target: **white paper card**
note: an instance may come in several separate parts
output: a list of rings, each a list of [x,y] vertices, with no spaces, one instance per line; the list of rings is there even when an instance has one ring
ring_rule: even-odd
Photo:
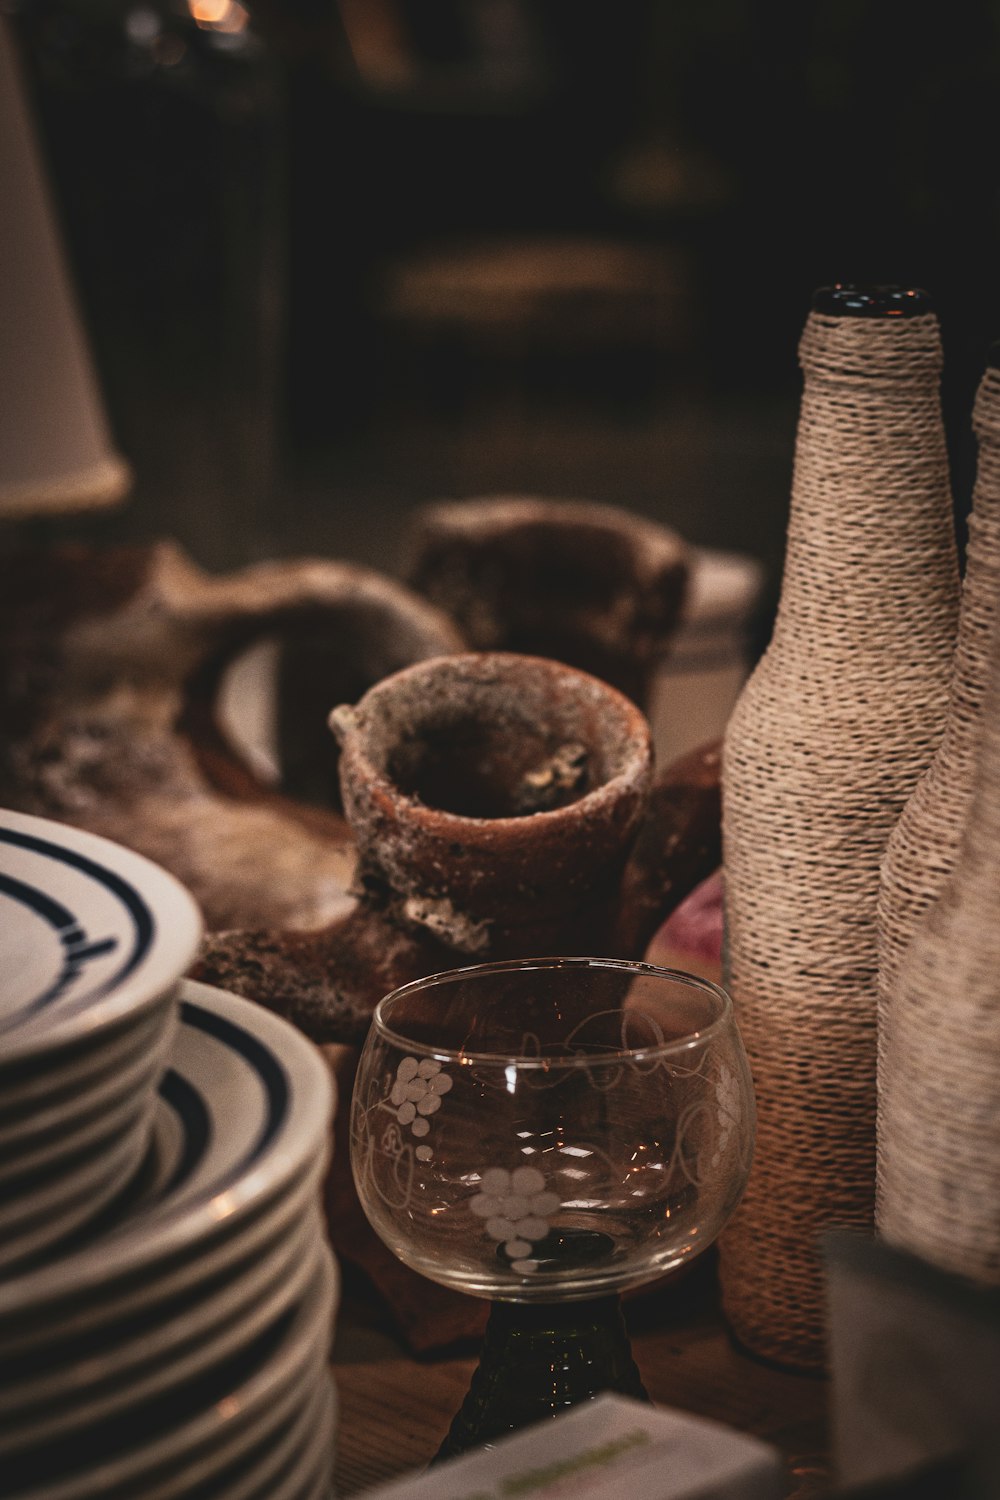
[[[760,1441],[713,1422],[609,1394],[575,1408],[561,1416],[498,1441],[491,1450],[480,1449],[412,1477],[366,1493],[365,1500],[566,1500],[717,1500],[779,1500],[786,1492],[786,1476],[780,1453]]]

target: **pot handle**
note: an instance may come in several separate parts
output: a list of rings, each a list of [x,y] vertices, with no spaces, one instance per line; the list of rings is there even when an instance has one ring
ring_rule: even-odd
[[[456,630],[441,613],[394,580],[366,568],[347,563],[298,560],[261,564],[221,578],[202,578],[184,614],[184,623],[202,637],[203,646],[197,663],[184,682],[176,729],[188,740],[206,778],[214,787],[237,799],[273,801],[277,795],[253,774],[226,737],[217,718],[216,701],[222,676],[233,659],[252,642],[273,636],[282,641],[298,636],[314,643],[341,623],[346,634],[357,636],[358,673],[363,685],[420,658],[462,650],[463,643]],[[345,686],[331,683],[328,700],[316,714],[299,712],[298,737],[304,751],[320,746],[324,765],[333,753],[325,725],[325,713]],[[297,674],[306,706],[317,707],[313,701],[324,658],[314,652]],[[287,811],[309,823],[315,822],[311,808],[280,798]]]
[[[622,956],[641,957],[661,924],[691,891],[718,868],[721,862],[721,741],[714,741],[688,753],[666,767],[654,781],[645,818],[624,871],[615,948]]]

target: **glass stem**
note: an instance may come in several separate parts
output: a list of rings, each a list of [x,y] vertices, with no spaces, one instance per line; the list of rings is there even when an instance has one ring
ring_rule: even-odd
[[[556,1416],[569,1407],[609,1390],[648,1402],[635,1362],[617,1295],[597,1299],[546,1304],[494,1303],[487,1326],[480,1361],[465,1399],[434,1462],[438,1462],[498,1438],[514,1430]]]

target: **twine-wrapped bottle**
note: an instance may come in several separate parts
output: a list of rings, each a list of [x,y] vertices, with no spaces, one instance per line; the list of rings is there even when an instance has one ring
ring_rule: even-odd
[[[941,355],[937,324],[924,293],[881,288],[868,292],[838,287],[818,293],[799,348],[805,379],[797,441],[785,570],[773,640],[743,692],[727,728],[723,768],[723,829],[730,984],[754,1075],[759,1108],[756,1156],[749,1189],[720,1246],[724,1309],[740,1342],[764,1356],[805,1367],[822,1364],[824,1308],[818,1237],[830,1225],[871,1228],[874,1206],[877,943],[876,914],[880,862],[899,811],[931,758],[943,730],[957,617],[958,579],[939,391]]]
[[[974,783],[995,623],[1000,612],[1000,343],[991,350],[990,363],[977,394],[974,417],[979,453],[948,715],[943,739],[930,765],[908,801],[889,840],[883,865],[878,911],[879,945],[879,1000],[878,1041],[880,1101],[884,1086],[885,1048],[894,990],[903,956],[922,917],[942,891],[955,866]],[[880,1102],[879,1113],[877,1179],[877,1221],[881,1218],[882,1138]]]
[[[954,873],[919,925],[901,966],[893,996],[885,1050],[881,1112],[881,1165],[880,1230],[885,1239],[949,1271],[987,1286],[1000,1287],[1000,632],[993,633],[991,679],[982,726],[977,772]]]

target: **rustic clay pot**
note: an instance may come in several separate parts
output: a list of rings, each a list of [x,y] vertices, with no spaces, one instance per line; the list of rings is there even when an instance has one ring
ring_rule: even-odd
[[[354,1042],[363,1038],[373,1006],[389,988],[431,972],[491,958],[571,952],[638,957],[666,914],[718,864],[718,756],[711,747],[686,757],[653,782],[649,726],[635,705],[604,682],[556,662],[511,654],[441,656],[396,673],[371,689],[356,706],[335,709],[330,721],[342,745],[341,774],[345,811],[359,849],[353,911],[314,934],[271,931],[216,933],[205,944],[199,974],[284,1011],[318,1042]]]
[[[313,709],[325,743],[335,752],[324,722],[334,694],[357,692],[409,662],[462,647],[456,630],[445,617],[405,588],[370,570],[343,564],[305,560],[261,564],[221,578],[205,575],[172,544],[105,550],[74,545],[0,559],[0,802],[84,827],[138,849],[171,870],[193,890],[210,928],[271,924],[282,928],[320,925],[344,908],[355,857],[349,829],[335,809],[308,806],[261,782],[227,737],[216,711],[218,686],[229,664],[256,639],[296,642],[315,655],[325,648],[328,670]],[[335,755],[326,752],[327,776]]]
[[[498,497],[426,506],[417,512],[411,529],[409,578],[413,586],[455,619],[470,647],[479,650],[509,650],[554,658],[604,678],[645,708],[656,668],[667,654],[680,618],[689,570],[688,548],[674,531],[614,506],[530,498]]]
[[[630,701],[601,682],[551,661],[514,655],[461,655],[411,667],[373,688],[355,709],[341,706],[330,719],[342,747],[341,771],[346,812],[359,847],[359,879],[385,902],[402,925],[426,931],[469,958],[580,950],[581,943],[603,949],[613,939],[622,871],[643,814],[652,775],[651,739],[646,719]]]

